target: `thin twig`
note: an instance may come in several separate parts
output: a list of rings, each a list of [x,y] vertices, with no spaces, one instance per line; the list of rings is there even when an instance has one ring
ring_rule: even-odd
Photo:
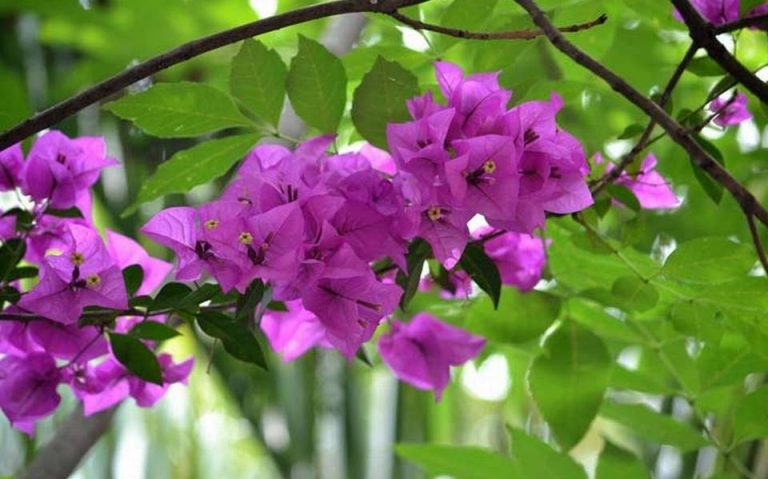
[[[459,38],[474,40],[530,40],[545,35],[541,29],[529,29],[513,31],[499,32],[478,32],[462,30],[423,22],[409,17],[396,11],[388,14],[390,16],[400,22],[411,27],[416,30],[424,30]],[[587,30],[603,24],[607,21],[607,15],[603,14],[594,20],[589,22],[560,27],[558,31],[565,32],[577,32]]]
[[[715,28],[704,20],[699,13],[692,5],[689,0],[671,0],[684,20],[689,30],[690,35],[694,42],[706,50],[711,58],[735,79],[756,96],[764,103],[768,103],[768,85],[745,67],[717,40]]]
[[[651,119],[644,130],[641,136],[634,146],[619,162],[616,167],[605,173],[592,189],[592,194],[596,195],[603,189],[618,179],[624,171],[646,147],[652,133],[656,125],[655,121]],[[689,64],[698,48],[695,44],[691,44],[683,58],[677,66],[664,89],[658,101],[658,105],[663,109],[669,100],[683,73]]]
[[[242,40],[310,21],[347,13],[366,12],[390,13],[396,9],[423,3],[429,0],[338,0],[303,8],[243,25],[186,43],[174,49],[138,64],[92,87],[33,116],[0,135],[0,151],[5,149],[44,129],[52,126],[83,109],[120,91],[136,82],[168,68],[205,53]]]
[[[768,28],[768,13],[757,15],[744,17],[732,22],[727,23],[714,27],[715,34],[720,34],[727,33],[744,28],[757,26],[759,27]]]
[[[159,316],[172,314],[178,310],[175,308],[169,308],[148,312],[150,311],[133,308],[124,310],[106,309],[84,311],[79,318],[88,318],[97,319],[105,316],[112,318],[130,316]],[[41,315],[27,312],[14,313],[2,312],[0,315],[0,321],[15,321],[24,322],[44,320],[51,320]],[[236,307],[236,303],[232,302],[200,307],[200,311],[224,311]]]

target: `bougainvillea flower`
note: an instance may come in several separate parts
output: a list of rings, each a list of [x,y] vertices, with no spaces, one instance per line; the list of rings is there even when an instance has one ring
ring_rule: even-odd
[[[463,330],[445,323],[428,313],[418,313],[408,324],[392,320],[390,332],[382,336],[378,342],[378,349],[383,361],[399,379],[419,389],[433,390],[437,401],[439,400],[450,379],[450,366],[458,366],[478,355],[485,344],[485,338],[472,335]]]
[[[37,139],[29,152],[23,173],[23,181],[22,190],[36,201],[49,200],[49,206],[55,208],[69,208],[75,205],[78,193],[91,187],[98,179],[101,169],[117,164],[116,160],[106,157],[106,145],[102,137],[84,137],[70,139],[58,131],[50,131]]]
[[[21,177],[20,176],[24,166],[24,158],[23,151],[20,144],[16,144],[4,150],[0,151],[0,191],[5,191],[12,190],[20,186]]]
[[[484,241],[483,246],[486,253],[497,265],[503,284],[511,285],[522,291],[531,290],[541,278],[546,261],[546,249],[543,239],[525,233],[505,232],[491,239]],[[473,236],[478,239],[495,231],[491,228],[483,228],[473,232]]]
[[[130,396],[134,398],[138,406],[146,408],[154,405],[165,393],[171,384],[178,383],[185,384],[195,361],[191,358],[179,363],[174,363],[170,355],[163,353],[157,356],[162,372],[163,386],[146,382],[128,372],[118,361],[110,357],[96,367],[87,366],[76,368],[70,372],[70,381],[76,396],[83,401],[84,414],[88,416],[109,408]]]
[[[89,228],[74,224],[69,226],[69,238],[66,246],[59,255],[50,255],[45,258],[40,271],[40,281],[30,292],[22,297],[18,304],[23,308],[52,320],[67,324],[75,323],[86,306],[99,306],[116,309],[127,309],[127,295],[121,271],[113,262],[97,232]]]
[[[674,193],[668,183],[656,170],[657,159],[651,152],[643,161],[639,172],[633,176],[624,173],[615,183],[625,186],[633,192],[642,208],[649,209],[664,209],[675,208],[680,205],[680,201]]]
[[[391,123],[387,125],[387,137],[390,151],[399,169],[410,172],[426,183],[431,184],[435,176],[439,174],[441,164],[449,158],[444,148],[447,135],[454,113],[454,109],[446,109],[420,119],[405,123]]]
[[[433,278],[431,274],[422,278],[419,283],[419,291],[429,291],[435,286],[439,287],[441,297],[448,299],[456,298],[465,299],[469,297],[472,293],[473,289],[471,277],[463,270],[446,271],[444,277],[438,278]]]
[[[29,339],[42,350],[59,359],[71,361],[85,362],[108,353],[107,341],[97,327],[80,327],[76,325],[69,325],[47,320],[38,320],[30,322],[28,329]]]
[[[136,295],[144,295],[152,292],[161,285],[172,268],[172,264],[150,256],[144,248],[137,242],[130,238],[110,230],[106,230],[107,244],[107,250],[118,268],[124,269],[132,265],[138,265],[142,267],[143,273],[143,279],[139,288],[136,292]]]
[[[749,17],[761,15],[768,14],[768,1],[766,3],[756,6],[744,16]],[[761,25],[755,25],[750,27],[750,29],[757,30],[768,30],[768,26],[764,23]]]
[[[268,311],[261,317],[260,326],[270,343],[272,349],[280,355],[283,361],[288,362],[298,358],[310,349],[317,346],[330,348],[331,344],[325,339],[326,329],[315,314],[305,309],[300,301],[288,301],[286,305],[287,311],[283,312],[277,311]]]
[[[53,357],[43,352],[36,352],[25,356],[6,356],[0,360],[0,408],[9,419],[14,427],[31,435],[34,431],[34,425],[36,421],[51,414],[58,406],[61,398],[56,391],[61,379],[61,374]]]
[[[740,13],[740,0],[690,0],[693,6],[705,20],[715,25],[719,25],[737,20]],[[682,22],[684,21],[682,15],[675,9],[673,13],[674,18]]]
[[[748,98],[745,94],[738,92],[732,101],[730,95],[723,95],[713,100],[709,105],[708,109],[713,113],[720,112],[713,120],[714,123],[722,127],[726,127],[732,125],[736,125],[752,118],[752,114],[747,107]]]

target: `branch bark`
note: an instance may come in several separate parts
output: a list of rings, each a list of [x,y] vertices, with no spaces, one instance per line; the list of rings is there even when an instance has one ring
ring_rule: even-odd
[[[243,25],[189,42],[128,69],[74,96],[35,115],[0,135],[0,151],[5,149],[44,129],[52,126],[83,109],[118,92],[136,82],[168,68],[215,49],[266,33],[310,21],[348,13],[369,12],[389,13],[401,8],[426,2],[427,0],[340,0],[311,6]]]
[[[640,93],[620,77],[567,40],[550,21],[533,0],[514,0],[526,10],[533,20],[546,34],[551,43],[560,51],[599,77],[616,91],[641,109],[654,121],[664,128],[672,139],[686,150],[696,165],[705,171],[728,191],[739,204],[746,215],[753,238],[756,230],[752,220],[757,219],[764,225],[768,227],[768,212],[748,190],[734,178],[701,147],[684,128],[673,119],[658,105]],[[754,242],[757,253],[762,263],[765,257],[765,253],[759,240]],[[681,0],[672,0],[676,5]]]
[[[683,18],[688,28],[693,42],[706,50],[711,58],[716,62],[728,73],[763,102],[768,104],[768,85],[742,65],[716,38],[716,29],[706,22],[688,0],[671,0]]]

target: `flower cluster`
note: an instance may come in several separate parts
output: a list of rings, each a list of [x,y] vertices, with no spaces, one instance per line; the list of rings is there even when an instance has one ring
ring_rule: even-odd
[[[191,369],[192,360],[176,365],[166,353],[158,357],[163,371],[164,385],[149,384],[130,373],[113,357],[109,343],[100,327],[78,323],[87,306],[97,306],[119,310],[128,308],[128,296],[122,274],[124,268],[136,264],[143,268],[145,276],[137,294],[148,294],[161,284],[171,268],[171,264],[150,257],[138,243],[116,232],[106,231],[106,244],[92,223],[90,187],[98,180],[100,170],[118,162],[107,157],[104,139],[88,137],[72,139],[55,130],[38,137],[25,159],[21,146],[17,145],[0,153],[0,191],[14,192],[20,201],[17,207],[7,210],[0,219],[0,234],[7,247],[16,243],[18,256],[39,268],[39,281],[29,291],[23,291],[21,281],[4,279],[3,292],[14,291],[22,296],[17,302],[6,307],[3,312],[29,316],[28,321],[0,321],[0,408],[16,428],[31,434],[38,420],[53,413],[61,399],[57,391],[60,384],[68,385],[83,403],[86,415],[98,412],[131,395],[140,406],[149,407],[161,397],[170,383],[185,381]],[[121,317],[116,320],[115,330],[123,331],[142,318]],[[56,212],[74,207],[81,217],[63,217]],[[153,321],[163,321],[163,317],[149,317]]]
[[[741,3],[740,0],[690,0],[693,6],[705,20],[715,25],[720,25],[738,20],[740,16]],[[750,17],[763,14],[768,13],[768,2],[756,6],[746,13],[745,17]],[[675,9],[674,16],[678,21],[684,21],[679,12]]]

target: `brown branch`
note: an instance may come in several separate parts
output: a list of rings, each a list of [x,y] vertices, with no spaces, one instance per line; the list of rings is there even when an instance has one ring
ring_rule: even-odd
[[[710,57],[735,79],[756,96],[764,103],[768,104],[768,85],[742,65],[716,38],[716,29],[706,22],[688,0],[671,0],[684,20],[689,30],[690,36],[695,43],[706,49]]]
[[[91,319],[98,320],[99,318],[106,317],[112,318],[130,316],[139,316],[143,317],[147,315],[147,311],[134,308],[123,310],[105,308],[103,309],[84,311],[80,316],[81,319]],[[0,312],[0,321],[12,321],[25,322],[47,320],[54,321],[41,315],[27,312],[12,313],[4,312]],[[200,311],[225,311],[236,307],[236,303],[231,302],[199,307]],[[175,308],[167,308],[149,312],[149,317],[169,315],[174,313],[179,309]],[[99,324],[100,322],[95,321],[92,323],[86,323],[85,326]]]
[[[139,81],[165,69],[205,53],[242,40],[310,21],[347,13],[368,12],[389,13],[401,8],[426,2],[427,0],[339,0],[307,7],[243,25],[189,42],[128,69],[78,94],[39,113],[8,130],[0,135],[0,151],[5,149],[46,128],[51,127],[88,106],[106,98]]]
[[[718,183],[724,186],[745,211],[750,213],[762,223],[768,226],[768,212],[748,190],[735,179],[692,138],[687,131],[654,102],[642,94],[613,72],[567,40],[554,26],[533,0],[514,0],[526,10],[534,21],[545,33],[552,44],[567,56],[602,79],[613,89],[642,110],[662,127],[676,143],[683,147],[697,166],[705,171]]]
[[[720,34],[727,33],[744,28],[757,26],[759,27],[768,28],[768,13],[744,17],[732,22],[727,23],[714,27],[714,34]]]
[[[428,23],[413,19],[396,11],[388,14],[390,16],[400,22],[417,30],[424,30],[464,39],[477,40],[532,40],[545,34],[541,29],[529,29],[513,31],[499,32],[478,32],[456,29]],[[586,23],[576,24],[558,28],[562,32],[577,32],[590,29],[603,24],[607,21],[607,17],[604,13],[594,20]]]
[[[624,171],[647,146],[651,135],[656,125],[655,121],[651,119],[644,130],[640,138],[631,150],[620,161],[616,167],[606,173],[596,184],[592,189],[592,194],[595,195],[610,184],[616,181]],[[667,83],[658,101],[658,105],[663,109],[669,100],[683,73],[689,64],[698,48],[694,43],[688,49]]]

